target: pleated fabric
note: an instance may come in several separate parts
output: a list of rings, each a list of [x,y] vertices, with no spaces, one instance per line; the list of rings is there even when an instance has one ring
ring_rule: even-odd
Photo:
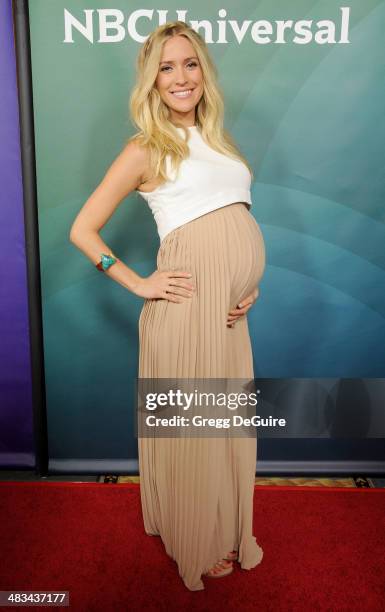
[[[265,268],[265,248],[262,232],[245,203],[237,202],[212,211],[172,231],[162,240],[157,256],[157,269],[191,272],[196,291],[191,298],[184,298],[183,304],[161,299],[146,299],[139,320],[139,378],[254,378],[253,359],[247,316],[238,320],[232,329],[226,326],[228,312],[258,287]],[[186,587],[192,591],[204,589],[202,575],[230,551],[239,549],[239,561],[243,569],[251,569],[261,562],[264,553],[252,533],[254,481],[256,469],[257,437],[225,437],[215,438],[167,438],[155,437],[138,439],[141,501],[145,532],[150,535],[160,535],[168,555],[176,561],[180,575]]]

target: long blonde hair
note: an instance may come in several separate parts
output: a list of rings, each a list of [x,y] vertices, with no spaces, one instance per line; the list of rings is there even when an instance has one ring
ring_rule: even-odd
[[[129,106],[132,119],[139,131],[128,140],[135,140],[140,145],[148,147],[151,170],[156,178],[168,180],[166,168],[166,157],[169,156],[172,168],[177,172],[181,162],[189,156],[187,141],[190,132],[182,125],[178,124],[185,131],[185,140],[170,120],[170,109],[162,100],[155,84],[158,74],[163,46],[167,40],[176,35],[183,35],[190,41],[200,62],[203,78],[203,94],[196,108],[196,125],[206,143],[218,152],[242,161],[248,168],[253,179],[252,168],[240,152],[232,137],[224,128],[224,109],[223,96],[217,80],[217,70],[211,58],[206,44],[203,38],[187,24],[181,21],[174,21],[161,25],[154,30],[141,47],[136,63],[137,79],[130,97]]]

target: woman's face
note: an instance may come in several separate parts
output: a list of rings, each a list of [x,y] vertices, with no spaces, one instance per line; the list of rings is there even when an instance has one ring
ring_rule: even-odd
[[[203,93],[203,77],[200,64],[193,47],[189,40],[181,35],[176,35],[168,40],[163,46],[157,79],[155,83],[163,102],[170,108],[170,121],[179,121],[189,127],[195,123],[195,108]]]

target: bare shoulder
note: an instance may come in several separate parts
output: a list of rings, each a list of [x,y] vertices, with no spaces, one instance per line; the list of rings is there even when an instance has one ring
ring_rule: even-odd
[[[125,195],[134,190],[143,182],[143,177],[146,173],[148,164],[148,151],[135,139],[130,139],[122,148],[108,169],[102,182],[106,186],[115,190],[120,194]]]
[[[138,139],[134,138],[128,141],[124,146],[121,152],[121,156],[126,162],[132,166],[135,166],[144,170],[148,164],[149,158],[149,153],[147,149]]]
[[[135,167],[136,174],[138,181],[136,187],[138,187],[148,179],[150,167],[150,156],[148,147],[142,144],[138,138],[132,138],[124,147],[121,154],[130,166],[131,170]]]
[[[127,156],[131,156],[135,157],[139,161],[146,161],[148,155],[148,151],[147,147],[143,145],[139,139],[135,137],[133,137],[126,143],[124,147],[122,152],[124,152]]]

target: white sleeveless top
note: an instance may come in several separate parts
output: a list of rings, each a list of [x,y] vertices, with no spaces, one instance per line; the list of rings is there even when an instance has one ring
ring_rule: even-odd
[[[249,170],[243,162],[231,158],[216,151],[206,144],[201,135],[197,126],[188,127],[190,137],[188,144],[191,156],[181,162],[177,181],[171,169],[170,158],[166,158],[167,175],[171,178],[150,192],[144,192],[136,190],[147,202],[153,214],[161,241],[173,230],[198,217],[211,211],[235,202],[246,202],[250,210],[252,203],[250,191],[251,177]],[[177,128],[183,135],[183,128]]]

